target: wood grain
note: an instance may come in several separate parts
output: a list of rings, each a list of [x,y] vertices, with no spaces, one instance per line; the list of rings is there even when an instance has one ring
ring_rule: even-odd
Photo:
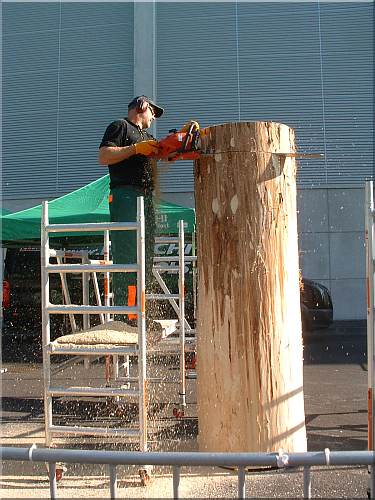
[[[197,367],[199,435],[199,447],[203,451],[277,451],[281,448],[287,452],[306,451],[306,436],[304,416],[302,343],[300,309],[298,248],[297,239],[295,142],[293,130],[286,125],[270,122],[243,122],[223,124],[205,129],[202,139],[202,157],[195,162],[195,185],[198,255],[198,350]]]

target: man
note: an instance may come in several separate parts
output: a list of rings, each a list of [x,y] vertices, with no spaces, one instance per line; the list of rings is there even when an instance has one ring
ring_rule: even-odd
[[[146,96],[137,96],[128,104],[128,117],[112,122],[106,129],[99,148],[99,164],[108,166],[110,177],[110,194],[109,198],[110,218],[112,222],[135,222],[137,215],[137,197],[143,196],[145,205],[146,235],[145,239],[146,263],[146,287],[152,280],[152,266],[154,242],[155,219],[152,195],[154,188],[153,162],[147,156],[158,151],[157,141],[146,131],[151,125],[154,119],[161,117],[164,110]],[[111,236],[112,255],[114,263],[136,263],[137,248],[135,231],[112,231]],[[136,273],[113,273],[113,288],[115,305],[135,305]],[[135,319],[130,314],[128,320]]]

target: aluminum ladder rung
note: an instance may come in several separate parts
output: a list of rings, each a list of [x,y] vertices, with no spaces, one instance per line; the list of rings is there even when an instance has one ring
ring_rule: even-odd
[[[155,239],[155,243],[171,243],[178,244],[179,242],[179,238],[175,236],[174,237],[162,236],[156,236]]]
[[[108,222],[104,223],[89,223],[81,224],[77,223],[65,224],[46,224],[44,229],[47,233],[54,232],[52,233],[71,232],[84,232],[101,231],[108,230],[112,231],[119,230],[136,230],[140,228],[140,224],[136,222]]]
[[[83,250],[81,251],[69,251],[50,248],[48,252],[49,256],[52,257],[68,258],[77,259],[81,259],[85,256],[88,255],[88,251]]]
[[[46,266],[47,273],[75,273],[90,272],[88,273],[97,272],[99,273],[104,272],[124,272],[135,273],[141,268],[136,264],[50,264]]]
[[[50,387],[47,392],[52,396],[108,396],[131,397],[135,397],[139,396],[139,391],[132,389],[127,389],[104,387],[99,388],[91,387],[66,387],[68,388],[60,387]]]
[[[154,257],[153,260],[155,262],[179,262],[179,256],[156,256],[158,257]],[[197,257],[195,256],[185,256],[184,259],[185,262],[193,262],[197,261]]]
[[[80,435],[92,435],[113,436],[136,437],[140,437],[140,431],[136,429],[122,428],[97,427],[75,426],[65,426],[51,425],[48,430],[52,433],[62,433]]]
[[[112,354],[117,354],[121,355],[125,354],[132,355],[139,355],[139,350],[138,345],[117,346],[107,347],[104,345],[100,345],[100,347],[95,345],[89,346],[77,345],[75,346],[71,344],[67,345],[61,344],[62,345],[54,344],[53,346],[51,343],[47,352],[51,355],[91,355],[102,356]]]
[[[100,264],[102,266],[106,264],[111,265],[113,264],[113,261],[111,260],[105,261],[107,260],[101,259],[87,259],[89,260],[89,264]]]
[[[81,314],[99,314],[103,313],[122,314],[127,314],[129,313],[134,314],[138,313],[138,307],[120,306],[100,306],[80,305],[72,304],[68,305],[56,304],[50,304],[45,310],[50,314],[66,314],[70,313]]]
[[[146,299],[153,300],[166,300],[173,299],[177,300],[180,298],[179,294],[169,294],[165,293],[167,294],[146,294]]]
[[[159,272],[177,273],[179,273],[179,269],[175,267],[168,267],[155,265],[154,264],[153,269]]]

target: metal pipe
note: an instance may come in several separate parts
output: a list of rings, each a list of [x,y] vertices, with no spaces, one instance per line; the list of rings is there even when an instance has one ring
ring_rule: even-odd
[[[180,498],[179,494],[180,480],[180,466],[173,466],[173,497],[174,499],[178,499]]]
[[[56,464],[57,463],[53,462],[48,464],[49,481],[50,487],[50,496],[51,500],[53,500],[57,498],[57,487],[56,468]]]
[[[119,376],[119,362],[118,355],[114,355],[112,359],[113,369],[113,376],[115,381],[118,380]]]
[[[368,449],[374,451],[375,424],[374,419],[375,412],[374,397],[375,384],[374,375],[374,347],[375,341],[374,337],[375,333],[374,316],[374,239],[374,212],[373,181],[368,181],[365,185],[365,236],[366,258],[367,303],[367,348],[368,380]],[[369,468],[370,492],[370,497],[374,499],[375,493],[375,472],[373,467]]]
[[[139,436],[139,430],[137,429],[116,428],[106,427],[100,427],[78,426],[62,426],[52,425],[49,429],[50,432],[57,433],[63,433],[73,435],[93,435],[116,436],[131,437],[131,438]]]
[[[52,396],[109,396],[130,397],[134,397],[139,396],[139,391],[126,389],[106,387],[97,388],[89,387],[51,387],[49,390],[49,394]]]
[[[165,294],[169,294],[170,292],[164,281],[155,266],[153,268],[153,274]],[[177,299],[170,298],[169,302],[171,305],[177,316],[178,318],[179,312],[179,307],[176,301]],[[186,330],[190,332],[192,330],[189,324],[186,319],[187,318],[184,318],[184,322],[185,324]],[[179,272],[179,268],[174,271]]]
[[[50,304],[46,309],[49,314],[66,314],[70,312],[78,314],[100,314],[104,312],[112,312],[115,314],[120,314],[137,313],[137,307],[123,306],[87,306],[71,304],[72,305],[58,305]]]
[[[112,465],[109,466],[110,487],[110,498],[112,499],[116,499],[117,497],[117,473],[116,466]]]
[[[184,408],[186,405],[186,390],[185,367],[185,291],[185,269],[184,250],[185,246],[184,239],[184,223],[182,219],[179,222],[179,291],[179,313],[178,317],[179,321],[180,356],[180,403]]]
[[[109,230],[113,231],[120,230],[135,230],[138,228],[137,223],[133,222],[109,222],[107,223],[103,223],[67,224],[50,224],[46,226],[46,231],[55,233],[68,232],[85,232],[100,231]]]
[[[238,472],[238,497],[239,499],[243,499],[246,498],[245,485],[246,472],[244,467],[239,467]]]
[[[158,256],[153,258],[154,262],[179,262],[179,256]],[[195,256],[185,256],[185,261],[188,262],[195,262],[197,259],[197,257]]]
[[[88,463],[94,464],[133,465],[140,465],[146,463],[150,465],[175,465],[248,467],[246,466],[270,466],[277,467],[278,453],[220,453],[198,452],[133,452],[80,449],[38,448],[32,447],[32,461],[39,462]],[[375,453],[371,451],[339,451],[330,453],[330,466],[371,465],[375,464]],[[288,453],[288,464],[285,468],[308,465],[313,466],[326,466],[326,456],[323,450],[315,452]],[[30,461],[30,448],[25,448],[2,446],[0,450],[2,460]],[[56,426],[53,428],[58,430],[62,427]],[[106,429],[109,431],[114,429]]]
[[[311,467],[306,465],[303,470],[303,478],[304,482],[303,484],[304,490],[304,498],[311,498]]]
[[[139,389],[139,414],[140,436],[140,452],[147,452],[147,417],[148,397],[147,384],[146,361],[146,316],[145,309],[146,305],[145,294],[145,229],[144,206],[144,197],[137,197],[137,221],[138,225],[137,236],[137,262],[138,266],[137,279],[137,308],[138,330],[138,344],[139,348],[138,365]]]
[[[82,298],[83,306],[89,306],[89,274],[82,272]],[[83,315],[83,328],[84,330],[88,330],[90,326],[90,316],[88,315]],[[89,262],[88,258],[88,254],[86,251],[86,253],[82,258],[82,267],[87,266]],[[87,367],[87,361],[86,363],[86,369]]]
[[[166,293],[164,294],[148,294],[146,295],[146,299],[157,300],[168,300],[175,299],[173,300],[179,299],[179,295],[177,294]]]
[[[60,277],[63,294],[64,296],[65,304],[71,304],[71,299],[66,276],[64,273],[60,273]],[[69,319],[71,327],[72,333],[76,332],[77,331],[77,327],[74,316],[73,314],[69,314]],[[61,260],[61,256],[57,255],[56,257],[58,265],[62,264]],[[51,252],[50,250],[50,254],[51,256]]]
[[[48,273],[81,273],[104,272],[108,271],[115,272],[125,272],[134,273],[138,271],[138,264],[59,264],[50,264],[46,266],[46,268]]]
[[[159,236],[155,237],[155,243],[178,243],[178,238],[177,236],[173,237],[167,236]]]
[[[128,345],[124,346],[119,346],[105,347],[101,346],[99,347],[95,345],[90,346],[86,346],[69,344],[65,346],[64,344],[52,344],[50,347],[50,354],[79,355],[104,356],[110,354],[137,355],[138,349],[136,345],[132,346]]]
[[[103,257],[105,262],[109,264],[110,262],[110,242],[109,231],[105,229],[104,234]],[[106,272],[104,275],[104,303],[106,306],[110,306],[110,273]],[[108,321],[110,320],[110,314],[106,312],[105,316],[105,320]],[[110,263],[113,264],[113,262]]]
[[[194,230],[191,237],[192,239],[192,256],[196,258],[196,259],[193,263],[192,268],[192,284],[193,302],[193,306],[194,318],[196,318],[197,306],[197,264],[196,247],[196,239],[195,230]]]
[[[98,306],[102,306],[102,304],[99,287],[97,276],[97,273],[95,272],[93,273],[92,274],[93,284],[96,301],[96,303]],[[104,324],[106,320],[105,315],[103,314],[100,315],[100,320],[101,324]],[[104,304],[107,305],[109,304]]]
[[[45,441],[47,446],[51,445],[51,437],[49,432],[49,428],[52,423],[52,399],[48,393],[48,389],[50,385],[51,370],[50,363],[50,358],[48,350],[50,343],[50,317],[48,313],[48,309],[50,290],[49,276],[46,271],[46,267],[49,262],[49,236],[46,230],[48,223],[48,203],[46,200],[42,205],[41,230],[41,304],[42,326],[42,341],[43,363],[44,395],[45,436]]]
[[[160,265],[154,265],[154,269],[158,271],[159,272],[166,272],[176,274],[180,271],[179,270],[178,268],[165,267]]]

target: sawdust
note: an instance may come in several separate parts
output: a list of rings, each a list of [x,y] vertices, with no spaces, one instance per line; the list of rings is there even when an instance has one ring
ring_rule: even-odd
[[[112,344],[117,345],[136,344],[138,341],[138,332],[137,328],[120,321],[111,321],[100,325],[98,325],[88,330],[73,334],[66,335],[58,338],[55,342],[56,344],[91,345],[107,345]]]

